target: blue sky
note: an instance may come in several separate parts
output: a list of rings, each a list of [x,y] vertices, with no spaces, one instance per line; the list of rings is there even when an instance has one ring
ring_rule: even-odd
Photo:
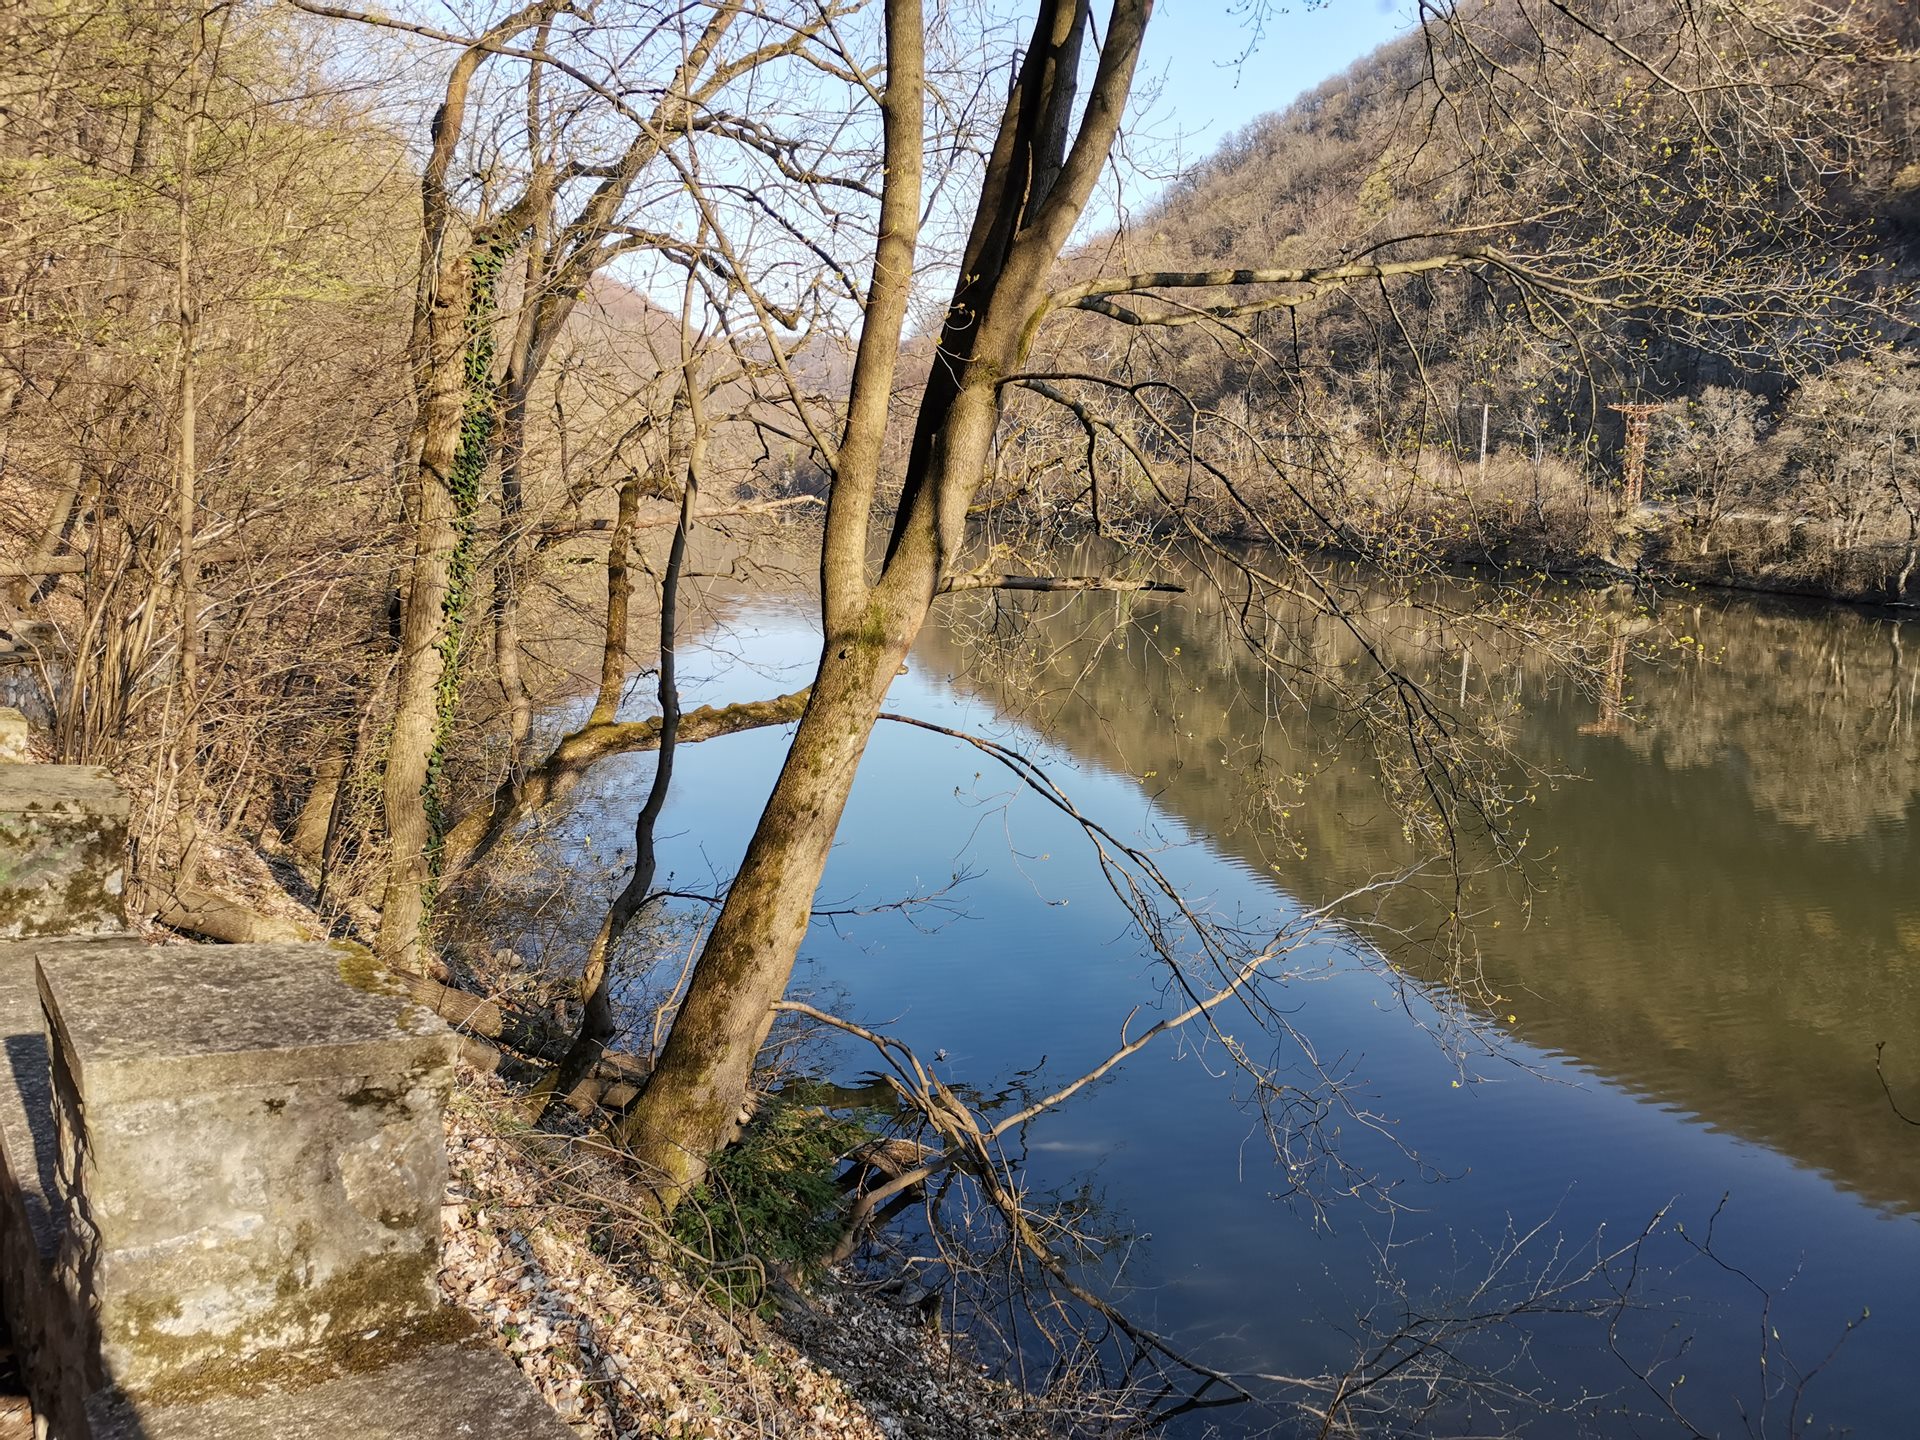
[[[1158,0],[1149,30],[1136,92],[1157,84],[1160,94],[1143,115],[1145,131],[1161,142],[1160,153],[1142,162],[1150,173],[1129,181],[1128,190],[1135,201],[1152,192],[1151,171],[1192,164],[1256,116],[1284,108],[1295,97],[1409,27],[1412,19],[1410,0],[1330,0],[1316,5],[1264,3],[1260,0]]]

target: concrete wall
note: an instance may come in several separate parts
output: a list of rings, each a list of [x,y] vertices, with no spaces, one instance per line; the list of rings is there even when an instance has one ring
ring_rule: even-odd
[[[43,1437],[59,1440],[297,1440],[301,1438],[558,1440],[569,1433],[509,1362],[438,1298],[439,1218],[446,1174],[442,1116],[452,1082],[453,1034],[353,945],[150,946],[127,935],[121,907],[128,803],[109,776],[91,768],[6,764],[5,716],[0,714],[0,1048],[0,1295]]]

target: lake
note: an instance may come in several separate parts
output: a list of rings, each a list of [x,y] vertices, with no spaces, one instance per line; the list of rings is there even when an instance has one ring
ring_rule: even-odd
[[[1666,596],[1647,619],[1634,601],[1542,582],[1540,601],[1592,611],[1583,683],[1522,644],[1450,636],[1412,611],[1395,627],[1472,724],[1499,729],[1532,778],[1508,834],[1525,836],[1521,870],[1474,873],[1459,891],[1443,869],[1364,899],[1286,961],[1296,977],[1268,992],[1291,1035],[1241,1009],[1218,1028],[1284,1083],[1315,1084],[1306,1051],[1342,1082],[1345,1101],[1277,1156],[1254,1087],[1220,1035],[1165,1038],[1021,1133],[1032,1190],[1071,1197],[1097,1230],[1131,1238],[1086,1261],[1088,1283],[1201,1362],[1284,1398],[1266,1377],[1342,1373],[1372,1333],[1446,1313],[1472,1319],[1427,1337],[1478,1378],[1477,1400],[1445,1403],[1399,1433],[1684,1434],[1762,1434],[1920,1435],[1920,1130],[1899,1117],[1877,1075],[1920,1118],[1920,626],[1869,613],[1700,594]],[[889,707],[1000,741],[1041,764],[1083,813],[1145,850],[1210,915],[1257,935],[1420,860],[1338,702],[1279,685],[1249,654],[1234,617],[1194,595],[956,597],[919,644]],[[1098,1062],[1169,1004],[1169,974],[1130,927],[1081,830],[973,746],[883,722],[866,759],[823,888],[795,991],[908,1042],[969,1093],[1037,1094]],[[674,888],[713,889],[738,857],[778,766],[786,732],[770,730],[684,748],[661,832]],[[808,603],[720,590],[688,670],[688,704],[773,694],[805,682],[818,644]],[[605,767],[577,796],[561,831],[603,856],[622,847],[652,765],[644,756]],[[1176,1419],[1174,1434],[1265,1432],[1288,1414],[1238,1407]],[[1611,1319],[1561,1313],[1487,1323],[1530,1294],[1546,1309],[1583,1308],[1631,1278],[1632,1307]],[[854,1042],[815,1052],[820,1068],[852,1084],[873,1062]],[[1652,1226],[1639,1252],[1582,1281],[1590,1261]],[[1382,1384],[1381,1402],[1417,1406],[1419,1394]]]

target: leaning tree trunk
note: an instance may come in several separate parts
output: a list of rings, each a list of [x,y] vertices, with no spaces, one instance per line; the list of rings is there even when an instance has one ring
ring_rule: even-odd
[[[866,544],[912,270],[923,163],[923,15],[919,0],[886,0],[887,84],[882,102],[886,167],[875,261],[821,552],[825,643],[811,695],[778,780],[695,970],[654,1074],[621,1129],[662,1207],[670,1211],[705,1173],[708,1156],[731,1139],[755,1062],[809,923],[813,898],[883,698],[923,623],[964,533],[968,504],[983,475],[1000,410],[1002,379],[1020,368],[1043,312],[1046,282],[1116,135],[1152,0],[1113,0],[1094,80],[1076,135],[1072,122],[1082,45],[1091,28],[1090,0],[1043,0],[986,171],[954,298],[921,403],[892,533],[878,581],[867,581]]]
[[[809,700],[771,796],[706,945],[655,1071],[621,1132],[662,1206],[671,1209],[704,1174],[708,1156],[731,1138],[757,1055],[764,1042],[808,925],[813,900],[864,750],[891,684],[926,613],[926,603],[899,616],[884,616],[875,605],[870,628],[858,634],[829,636]]]

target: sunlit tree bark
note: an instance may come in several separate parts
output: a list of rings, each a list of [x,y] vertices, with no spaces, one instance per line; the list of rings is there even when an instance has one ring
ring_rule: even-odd
[[[884,697],[956,559],[970,498],[982,480],[1001,407],[1001,381],[1017,368],[1053,266],[1082,210],[1117,134],[1151,0],[1115,0],[1078,126],[1072,120],[1091,12],[1084,0],[1045,0],[994,144],[934,366],[920,407],[897,517],[876,576],[870,579],[868,541],[886,419],[911,282],[923,177],[924,37],[921,0],[889,0],[886,10],[886,76],[882,107],[887,162],[879,242],[830,499],[822,557],[824,644],[809,700],[763,815],[690,981],[653,1079],[623,1125],[623,1133],[669,1208],[703,1176],[707,1157],[732,1134],[754,1063],[794,964],[829,850]]]

